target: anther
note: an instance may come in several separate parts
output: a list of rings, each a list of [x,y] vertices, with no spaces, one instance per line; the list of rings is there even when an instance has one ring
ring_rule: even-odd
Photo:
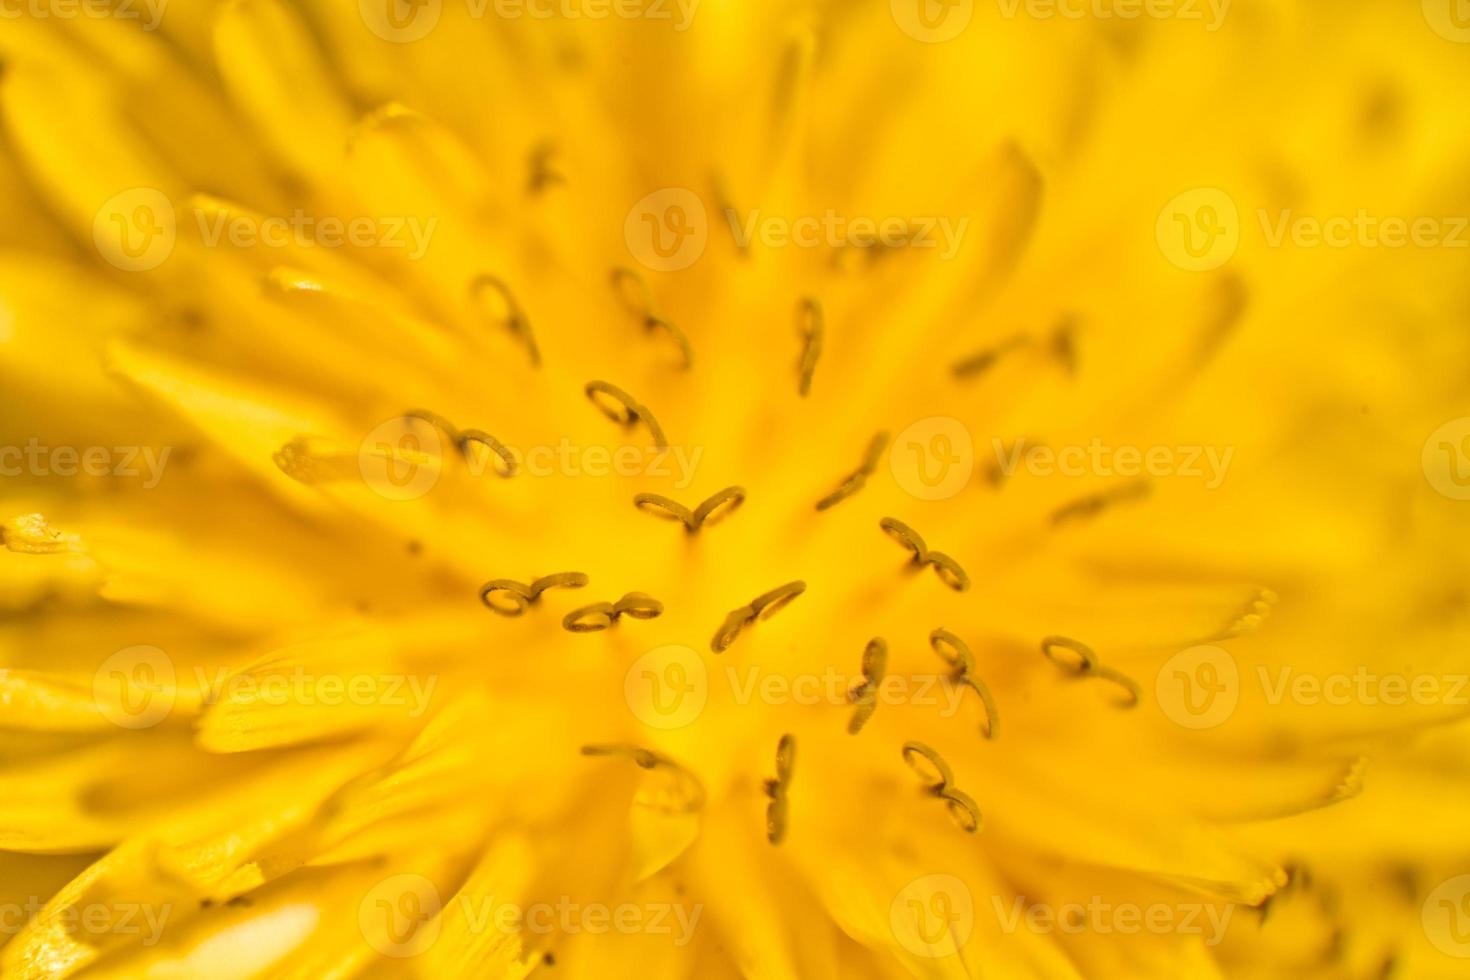
[[[962,592],[967,590],[970,585],[970,580],[967,574],[959,564],[951,557],[941,552],[930,552],[928,556],[928,562],[934,569],[939,578],[953,590]]]
[[[766,592],[749,603],[730,612],[712,640],[711,648],[714,653],[721,653],[728,649],[742,631],[759,619],[768,619],[804,592],[807,585],[802,581],[794,581]]]
[[[842,483],[831,493],[821,499],[816,505],[817,511],[823,511],[857,493],[866,485],[867,478],[875,472],[889,438],[887,432],[878,432],[870,442],[865,454],[863,462],[858,469],[843,478]]]
[[[578,572],[563,572],[552,574],[536,579],[529,585],[530,597],[531,601],[536,601],[544,591],[554,588],[560,588],[573,589],[585,587],[589,582],[589,578],[586,574]]]
[[[962,829],[970,833],[977,832],[982,822],[981,812],[973,799],[953,786],[953,774],[949,767],[934,749],[918,741],[909,741],[902,748],[903,759],[924,781],[928,792],[944,801],[951,816]]]
[[[806,591],[806,583],[798,580],[783,585],[764,593],[751,601],[750,608],[762,620],[768,619]]]
[[[692,512],[685,506],[668,497],[653,493],[639,493],[634,498],[634,504],[640,510],[666,520],[675,520],[684,524],[686,528],[692,530],[694,521]]]
[[[572,632],[597,632],[607,629],[616,624],[623,615],[636,619],[645,620],[656,618],[662,614],[664,607],[660,601],[642,592],[629,592],[614,603],[601,602],[588,605],[572,611],[563,620],[563,627]]]
[[[540,353],[527,318],[507,285],[500,278],[482,274],[470,283],[470,292],[472,300],[479,302],[486,290],[498,295],[502,309],[489,314],[497,320],[519,341],[527,348],[532,367],[540,367]]]
[[[584,390],[589,400],[610,420],[627,428],[631,428],[641,421],[653,437],[655,446],[660,449],[668,449],[668,443],[661,426],[648,408],[640,404],[621,388],[601,380],[594,380],[585,385]]]
[[[882,638],[874,637],[869,641],[863,653],[862,664],[863,681],[848,692],[848,700],[856,706],[848,726],[849,734],[858,734],[876,709],[878,690],[885,676],[888,650],[886,642]]]
[[[985,373],[1004,355],[1026,344],[1028,340],[1023,334],[1008,339],[993,347],[981,351],[952,365],[952,374],[957,379],[965,379]]]
[[[765,791],[770,800],[767,809],[767,834],[770,844],[779,845],[784,838],[787,826],[788,806],[788,791],[794,768],[796,745],[794,735],[787,733],[779,740],[776,758],[776,777],[765,781]]]
[[[880,520],[880,528],[888,535],[913,553],[912,561],[917,564],[921,564],[927,561],[928,551],[926,544],[920,535],[907,525],[895,518],[887,517]]]
[[[612,603],[600,602],[575,609],[563,618],[563,626],[567,631],[579,633],[601,631],[611,627],[617,618],[617,612]]]
[[[812,297],[806,297],[798,304],[797,319],[798,331],[803,341],[802,351],[799,363],[799,393],[803,398],[809,394],[816,365],[822,350],[824,335],[824,314],[819,301]]]
[[[485,583],[481,588],[479,594],[480,601],[490,610],[504,616],[513,617],[524,614],[534,597],[529,586],[512,580],[500,579]]]
[[[746,491],[741,486],[731,486],[717,492],[702,503],[693,511],[692,529],[697,530],[707,524],[714,524],[726,518],[742,505],[746,498]]]
[[[1050,520],[1054,526],[1071,520],[1093,518],[1114,504],[1146,496],[1151,491],[1148,483],[1140,481],[1116,489],[1087,496],[1059,507],[1052,514]]]
[[[1118,701],[1119,706],[1128,709],[1135,708],[1140,703],[1141,693],[1139,684],[1131,678],[1112,668],[1102,665],[1098,665],[1090,672],[1092,676],[1110,681],[1122,689],[1125,696],[1122,700]]]
[[[462,456],[469,461],[469,446],[474,443],[484,445],[494,456],[496,461],[493,465],[497,475],[506,478],[514,476],[517,467],[515,455],[496,438],[480,430],[468,429],[459,434],[457,445]]]
[[[658,600],[644,593],[638,592],[631,592],[626,594],[613,605],[615,617],[625,615],[635,619],[644,620],[656,618],[662,614],[664,610],[663,604]]]
[[[641,322],[647,332],[661,331],[667,334],[679,348],[682,356],[682,368],[686,370],[692,367],[693,357],[692,348],[686,334],[678,327],[657,313],[652,292],[645,279],[636,271],[625,266],[619,266],[612,269],[611,282],[625,310]]]
[[[1041,641],[1041,649],[1046,656],[1060,667],[1072,673],[1081,674],[1093,669],[1097,666],[1097,656],[1091,648],[1077,640],[1061,636],[1048,636]],[[1065,650],[1075,655],[1076,661],[1057,656],[1056,650]]]

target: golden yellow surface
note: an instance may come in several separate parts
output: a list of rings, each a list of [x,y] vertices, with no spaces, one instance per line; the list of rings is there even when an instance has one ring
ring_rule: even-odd
[[[1470,10],[1462,0],[294,0],[2,0],[0,10],[0,977],[517,977],[1456,978],[1470,965],[1470,669],[1466,534],[1470,527]]]

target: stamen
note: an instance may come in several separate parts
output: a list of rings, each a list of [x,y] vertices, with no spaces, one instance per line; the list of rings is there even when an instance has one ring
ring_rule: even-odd
[[[651,333],[659,329],[667,334],[679,348],[682,355],[682,369],[687,370],[692,367],[693,359],[692,347],[685,332],[657,312],[651,289],[644,277],[635,270],[625,266],[613,268],[611,277],[613,289],[618,293],[621,303],[627,312],[642,323],[646,331]]]
[[[640,510],[666,520],[676,520],[682,522],[688,530],[692,530],[694,523],[693,514],[688,508],[670,498],[655,493],[639,493],[634,498],[634,504]]]
[[[507,479],[516,473],[516,460],[514,454],[496,438],[480,430],[470,429],[460,433],[457,443],[461,455],[468,461],[470,444],[477,443],[484,445],[493,453],[498,461],[493,465],[497,475]]]
[[[911,740],[903,745],[902,754],[905,761],[924,781],[929,789],[937,793],[950,785],[953,781],[952,771],[935,750],[923,743]]]
[[[742,505],[746,498],[746,491],[741,486],[730,486],[716,493],[699,505],[693,512],[693,530],[697,530],[707,524],[714,524],[726,518]]]
[[[797,580],[783,585],[764,593],[751,601],[750,608],[762,620],[767,620],[803,593],[807,587],[805,582]]]
[[[575,609],[563,618],[563,628],[574,633],[596,632],[611,628],[617,617],[617,612],[612,603],[600,602]]]
[[[816,365],[822,350],[824,334],[824,315],[819,301],[812,297],[806,297],[798,304],[797,319],[798,331],[803,340],[803,346],[799,366],[799,393],[803,398],[809,394]]]
[[[610,628],[624,615],[641,620],[655,619],[663,613],[664,609],[662,602],[645,593],[631,592],[626,594],[615,603],[600,602],[584,606],[569,613],[563,620],[563,627],[572,632],[597,632]]]
[[[529,189],[532,194],[542,193],[552,184],[566,184],[566,177],[552,168],[550,161],[556,147],[549,141],[542,141],[531,150]]]
[[[1128,709],[1135,708],[1140,703],[1141,691],[1139,684],[1131,678],[1112,668],[1102,665],[1098,665],[1091,672],[1091,676],[1110,681],[1122,688],[1126,695],[1126,699],[1119,702],[1119,706]]]
[[[930,645],[942,659],[957,671],[957,675],[962,676],[968,674],[974,667],[974,660],[972,652],[966,643],[954,633],[944,628],[937,628],[930,633]]]
[[[655,316],[650,316],[644,320],[645,328],[649,333],[659,329],[668,335],[679,349],[682,357],[681,370],[688,370],[692,368],[693,362],[692,346],[686,334],[677,326],[663,317]]]
[[[891,537],[913,553],[912,561],[917,564],[924,564],[927,560],[928,550],[924,541],[918,533],[902,522],[894,518],[888,517],[880,520],[880,528]]]
[[[721,653],[728,649],[744,628],[754,622],[756,618],[756,612],[748,605],[734,610],[728,614],[724,622],[713,638],[711,645],[712,652]]]
[[[939,578],[953,590],[962,592],[967,590],[970,585],[970,580],[967,574],[953,558],[941,552],[931,552],[928,556],[928,562],[934,569]]]
[[[626,427],[631,427],[636,424],[640,417],[638,404],[629,393],[609,382],[594,380],[586,384],[584,390],[589,399],[609,420]]]
[[[941,796],[945,801],[950,814],[960,828],[968,833],[976,833],[980,827],[983,819],[982,814],[974,800],[966,794],[960,791],[951,789],[943,792]]]
[[[731,486],[717,492],[692,511],[672,499],[659,494],[641,493],[635,496],[634,503],[641,510],[665,519],[681,521],[691,533],[699,531],[703,526],[716,524],[735,511],[745,501],[746,491],[740,486]]]
[[[646,620],[656,618],[664,612],[664,606],[660,601],[644,593],[638,592],[631,592],[626,594],[614,604],[615,617],[625,615],[635,619]]]
[[[970,580],[966,572],[953,558],[942,552],[930,552],[921,536],[910,527],[894,518],[888,517],[880,520],[880,528],[891,537],[913,553],[912,564],[932,566],[941,581],[954,590],[964,592],[970,587]]]
[[[1060,636],[1048,636],[1041,641],[1042,652],[1057,665],[1070,673],[1079,674],[1092,670],[1097,666],[1097,656],[1091,648],[1077,640]],[[1073,663],[1059,657],[1053,652],[1055,649],[1066,650],[1076,654],[1079,660]]]
[[[1069,520],[1094,518],[1108,507],[1128,500],[1147,496],[1151,489],[1148,483],[1140,481],[1130,485],[1090,495],[1064,505],[1053,511],[1050,519],[1053,526],[1059,525]]]
[[[440,430],[442,434],[446,436],[451,444],[458,444],[459,433],[455,426],[442,416],[426,409],[414,409],[404,413],[403,418],[408,419],[422,421]]]
[[[849,734],[858,734],[876,709],[876,694],[886,672],[888,648],[883,638],[875,637],[869,641],[863,653],[862,672],[865,680],[849,691],[848,700],[856,706],[848,726]]]
[[[537,601],[542,593],[553,588],[575,589],[585,587],[589,582],[589,578],[586,574],[578,572],[562,572],[544,576],[533,581],[529,587],[531,601]]]
[[[936,751],[923,743],[911,740],[902,747],[903,760],[925,781],[927,791],[945,801],[948,811],[959,826],[968,833],[973,833],[979,829],[982,821],[982,815],[974,800],[966,794],[952,787],[953,775],[949,767]]]
[[[504,616],[515,617],[525,613],[534,597],[530,586],[508,579],[487,581],[480,589],[479,596],[482,603],[490,610]]]
[[[624,390],[605,381],[596,380],[586,383],[584,390],[590,401],[607,417],[614,422],[629,429],[642,421],[653,437],[657,449],[668,449],[668,444],[662,428],[647,407],[638,403]]]
[[[982,701],[986,715],[985,725],[982,729],[982,735],[988,740],[993,740],[997,737],[998,721],[998,712],[992,695],[987,685],[976,677],[967,673],[960,679],[963,683],[974,689]]]
[[[981,732],[987,740],[992,740],[997,736],[998,712],[988,686],[972,674],[975,664],[974,657],[968,645],[953,632],[939,627],[930,633],[930,641],[934,651],[954,669],[953,681],[972,687],[982,700],[986,714],[986,723]]]
[[[817,511],[823,511],[855,494],[865,486],[868,477],[876,470],[888,441],[888,432],[879,432],[872,438],[866,451],[863,462],[857,470],[846,476],[836,490],[821,499],[816,505]]]
[[[482,586],[479,593],[480,599],[487,608],[504,616],[515,617],[525,613],[530,605],[539,601],[541,594],[551,588],[581,588],[588,584],[588,576],[579,572],[561,572],[537,578],[529,585],[513,580],[505,579],[492,580]]]
[[[1002,342],[993,347],[982,350],[971,356],[953,364],[951,369],[954,378],[960,380],[980,375],[987,371],[1003,356],[1028,343],[1030,339],[1023,335],[1017,335]]]
[[[784,838],[787,826],[788,806],[787,794],[794,769],[796,745],[794,735],[787,733],[779,740],[776,758],[776,778],[765,780],[765,791],[770,800],[767,810],[767,834],[770,844],[779,845]]]
[[[795,581],[766,592],[749,603],[730,612],[712,640],[711,648],[714,653],[721,653],[728,649],[742,631],[759,619],[768,619],[787,605],[806,590],[806,582]]]
[[[503,311],[487,313],[491,318],[496,320],[527,348],[532,368],[540,368],[540,353],[528,320],[509,288],[501,279],[488,275],[481,275],[472,281],[469,287],[472,301],[483,306],[482,299],[487,291],[497,294]]]

